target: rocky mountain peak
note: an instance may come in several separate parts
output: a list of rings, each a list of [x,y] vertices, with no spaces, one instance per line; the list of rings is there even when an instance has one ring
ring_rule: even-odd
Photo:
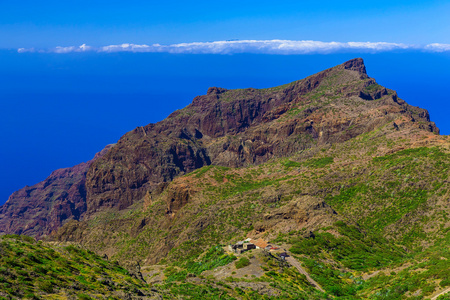
[[[345,69],[350,70],[356,71],[362,74],[363,74],[367,75],[366,68],[364,62],[362,58],[355,58],[348,61],[343,64]]]
[[[223,93],[227,91],[228,90],[223,88],[217,87],[210,87],[207,91],[207,95],[214,94],[219,94]]]

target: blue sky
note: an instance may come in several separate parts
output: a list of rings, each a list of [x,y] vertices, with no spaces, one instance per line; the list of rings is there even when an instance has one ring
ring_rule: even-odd
[[[271,1],[173,2],[129,1],[81,1],[1,1],[0,6],[0,139],[0,205],[14,191],[26,185],[32,185],[46,178],[53,170],[86,161],[107,144],[116,142],[123,134],[136,127],[161,120],[173,111],[189,104],[196,95],[204,94],[209,86],[232,88],[264,88],[297,80],[355,57],[364,57],[370,75],[381,84],[398,92],[408,103],[428,109],[443,134],[450,134],[450,121],[446,114],[450,109],[449,95],[450,43],[450,4],[445,1],[320,1],[285,1],[275,4]]]
[[[169,44],[184,42],[200,42],[235,39],[253,39],[262,40],[273,39],[335,41],[343,42],[356,41],[376,41],[419,44],[438,43],[450,43],[450,25],[448,19],[450,12],[450,3],[446,1],[319,1],[235,1],[107,1],[1,1],[0,10],[0,48],[36,47],[43,48],[86,44],[96,46],[125,43],[146,44],[152,43]]]

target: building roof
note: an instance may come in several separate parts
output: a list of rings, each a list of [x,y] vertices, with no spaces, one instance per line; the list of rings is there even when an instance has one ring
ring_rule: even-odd
[[[251,243],[255,245],[260,248],[265,248],[269,245],[268,242],[267,242],[260,238],[261,239],[255,240],[250,240],[250,244]]]

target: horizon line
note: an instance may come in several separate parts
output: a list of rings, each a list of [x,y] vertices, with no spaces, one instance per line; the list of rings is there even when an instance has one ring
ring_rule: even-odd
[[[254,54],[269,54],[290,55],[313,54],[352,53],[363,52],[372,53],[396,51],[450,52],[450,44],[438,43],[433,43],[422,45],[385,42],[328,42],[309,40],[289,40],[273,39],[271,40],[227,40],[208,42],[197,42],[181,43],[164,45],[156,43],[152,45],[127,43],[96,47],[83,44],[79,46],[59,46],[45,49],[27,48],[18,48],[17,53],[57,53],[61,54],[70,53],[95,52],[100,53],[130,52],[135,53],[161,53],[184,54],[241,54],[245,53]]]

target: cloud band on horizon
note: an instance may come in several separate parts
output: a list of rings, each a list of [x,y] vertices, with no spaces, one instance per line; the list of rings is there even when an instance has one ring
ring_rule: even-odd
[[[203,54],[237,54],[241,53],[294,55],[295,54],[325,54],[343,52],[383,52],[399,50],[416,50],[430,52],[446,52],[450,51],[450,44],[445,44],[435,43],[422,46],[418,45],[411,45],[400,43],[376,42],[327,42],[307,40],[275,40],[240,40],[184,43],[165,45],[158,44],[146,45],[132,44],[126,43],[118,45],[111,45],[99,47],[88,46],[84,44],[80,46],[58,47],[47,49],[21,48],[17,49],[19,53],[31,52],[48,53],[65,53],[88,52],[108,53],[117,52],[150,53],[170,53]]]

